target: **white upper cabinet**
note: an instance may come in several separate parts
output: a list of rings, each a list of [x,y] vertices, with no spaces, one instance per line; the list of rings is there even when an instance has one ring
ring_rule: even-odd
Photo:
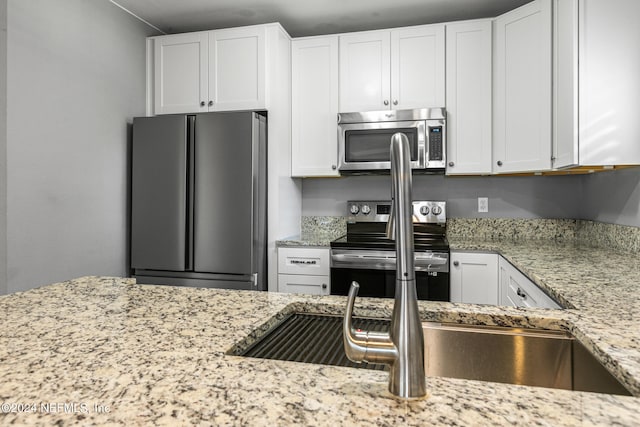
[[[340,64],[339,68],[340,92],[340,111],[347,112],[367,111],[388,109],[390,104],[390,38],[389,31],[374,31],[370,32],[357,33],[340,36]]]
[[[411,27],[404,29],[391,30],[391,109],[407,109],[431,107],[441,107],[445,105],[445,28],[443,24],[418,27]]]
[[[551,88],[552,64],[552,25],[551,0],[536,0],[519,8],[500,16],[495,20],[494,115],[493,173],[503,173],[550,170],[551,166],[552,116],[552,92]]]
[[[443,106],[445,100],[444,73],[444,25],[429,25],[391,30],[372,31],[348,34],[340,36],[340,111],[349,112],[432,107]]]
[[[206,104],[201,105],[207,97],[208,89],[208,32],[193,33],[172,35],[155,38],[154,49],[154,108],[156,114],[165,114],[207,111]]]
[[[254,27],[219,30],[210,32],[209,37],[209,102],[214,102],[210,111],[220,111],[263,108],[265,104],[265,28],[261,26]]]
[[[484,20],[446,24],[446,84],[447,98],[446,102],[448,139],[447,144],[447,174],[490,174],[492,170],[492,26],[492,20]]]
[[[292,41],[292,176],[299,177],[324,176],[338,176],[337,163],[337,124],[338,102],[338,36],[329,36],[299,39]]]
[[[265,84],[266,67],[265,62],[265,26],[253,26],[233,29],[154,37],[154,114],[164,114],[251,109],[265,108],[266,91]]]
[[[582,166],[602,166],[640,164],[640,122],[637,117],[640,106],[640,50],[637,45],[640,38],[640,3],[636,0],[562,0],[555,3],[554,16],[554,158],[553,168],[560,168],[577,165]]]

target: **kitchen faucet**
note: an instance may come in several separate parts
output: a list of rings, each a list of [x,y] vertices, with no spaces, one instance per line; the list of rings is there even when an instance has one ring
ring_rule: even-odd
[[[392,204],[387,233],[390,238],[395,237],[396,244],[396,276],[395,299],[390,328],[390,332],[363,331],[352,327],[352,313],[355,300],[360,285],[355,281],[351,283],[343,325],[344,343],[346,356],[354,362],[381,363],[390,365],[389,390],[392,394],[406,399],[423,397],[426,393],[426,385],[424,363],[424,337],[418,309],[414,262],[414,247],[412,213],[412,181],[408,140],[404,133],[397,133],[392,136],[390,150],[391,158]],[[389,234],[395,229],[395,236]]]

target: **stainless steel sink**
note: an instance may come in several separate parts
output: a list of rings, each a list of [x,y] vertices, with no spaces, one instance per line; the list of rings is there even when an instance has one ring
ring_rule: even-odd
[[[425,338],[425,366],[427,376],[439,376],[584,391],[626,395],[631,395],[613,375],[585,349],[581,343],[569,334],[564,332],[542,330],[435,323],[425,322],[423,326]],[[247,348],[241,342],[229,353],[244,356],[351,367],[384,370],[385,365],[357,364],[348,360],[344,354],[342,332],[342,317],[336,316],[294,313],[267,332]],[[354,318],[354,327],[370,330],[388,331],[389,321],[382,319]]]

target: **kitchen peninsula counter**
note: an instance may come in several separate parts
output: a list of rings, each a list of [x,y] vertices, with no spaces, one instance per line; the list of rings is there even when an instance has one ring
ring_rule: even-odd
[[[0,423],[22,425],[92,425],[354,425],[640,425],[640,398],[444,378],[427,378],[428,397],[404,403],[387,393],[388,374],[384,372],[230,356],[227,351],[270,320],[294,311],[342,314],[346,297],[299,295],[145,285],[136,285],[131,279],[87,277],[1,297],[2,329],[0,333],[0,403],[4,403]],[[636,396],[640,396],[640,302],[636,299],[639,276],[637,257],[619,271],[624,255],[608,256],[599,274],[577,270],[588,265],[594,252],[574,246],[575,252],[556,255],[557,264],[548,264],[550,255],[538,244],[528,254],[522,246],[483,242],[452,243],[454,247],[470,250],[495,250],[506,256],[533,279],[574,305],[570,310],[523,309],[420,301],[421,316],[426,320],[539,327],[569,330],[601,357]],[[390,316],[393,300],[358,298],[355,315]],[[619,276],[600,281],[608,269]]]

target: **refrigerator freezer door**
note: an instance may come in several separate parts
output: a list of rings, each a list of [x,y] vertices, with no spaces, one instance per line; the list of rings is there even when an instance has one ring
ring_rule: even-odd
[[[187,233],[185,225],[187,218],[187,116],[166,116],[134,118],[134,124],[132,154],[132,186],[131,263],[133,268],[141,269],[184,271],[187,252]]]
[[[252,275],[253,221],[253,169],[252,165],[253,139],[253,112],[236,112],[234,113],[202,114],[196,115],[195,153],[194,224],[194,270],[200,272],[242,275]]]

